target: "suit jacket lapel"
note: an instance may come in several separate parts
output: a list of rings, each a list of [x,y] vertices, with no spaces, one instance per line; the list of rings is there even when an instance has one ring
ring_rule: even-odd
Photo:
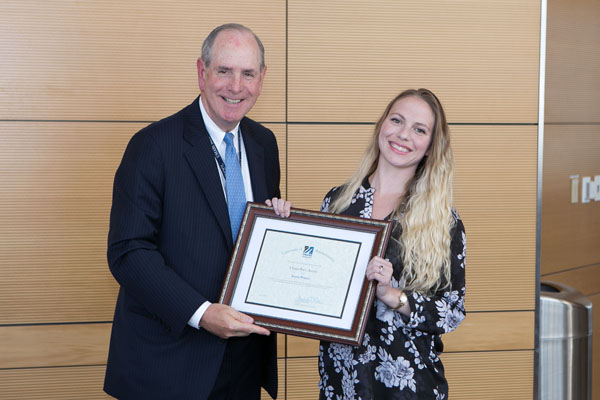
[[[186,123],[184,129],[184,138],[192,145],[184,150],[184,154],[193,171],[220,226],[226,238],[228,244],[232,249],[233,245],[231,235],[231,229],[229,221],[229,216],[220,178],[215,161],[214,155],[211,148],[211,143],[199,107],[199,97],[187,108],[185,117]]]
[[[250,128],[245,119],[243,119],[240,124],[242,132],[244,144],[248,161],[254,201],[257,202],[264,202],[267,198],[267,188],[264,169],[264,154],[263,149],[257,142],[255,137],[256,133]]]

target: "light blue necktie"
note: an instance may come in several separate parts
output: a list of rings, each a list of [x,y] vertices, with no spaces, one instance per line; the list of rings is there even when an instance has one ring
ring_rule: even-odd
[[[226,144],[225,167],[226,188],[227,202],[233,241],[236,239],[245,208],[246,204],[244,185],[239,160],[233,142],[233,133],[227,132],[224,139]]]

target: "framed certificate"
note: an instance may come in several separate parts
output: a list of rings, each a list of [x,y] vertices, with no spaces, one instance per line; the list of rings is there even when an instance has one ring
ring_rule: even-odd
[[[222,288],[220,302],[252,316],[257,324],[278,332],[357,345],[362,341],[367,317],[373,301],[375,284],[366,280],[365,273],[368,262],[374,255],[383,256],[391,230],[391,224],[385,221],[366,219],[292,208],[290,218],[281,218],[274,213],[271,207],[256,203],[248,203]]]

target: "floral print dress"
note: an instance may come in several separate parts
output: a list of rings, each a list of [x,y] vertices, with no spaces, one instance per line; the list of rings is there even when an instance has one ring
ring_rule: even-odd
[[[319,354],[320,400],[342,400],[423,399],[448,400],[448,385],[444,375],[444,368],[439,357],[443,349],[441,335],[455,329],[465,318],[464,300],[465,292],[465,267],[466,241],[464,227],[457,213],[453,210],[456,223],[451,234],[451,285],[439,291],[430,297],[414,292],[406,292],[412,313],[408,316],[390,309],[387,305],[375,298],[366,326],[364,338],[361,345],[357,346],[321,341]],[[350,207],[342,213],[371,219],[374,191],[366,178],[358,192],[354,195]],[[401,271],[403,267],[398,242],[390,237],[386,255],[395,268],[390,286],[399,287]],[[338,188],[333,188],[325,197],[321,210],[327,212]],[[399,237],[401,225],[395,220],[392,236]]]

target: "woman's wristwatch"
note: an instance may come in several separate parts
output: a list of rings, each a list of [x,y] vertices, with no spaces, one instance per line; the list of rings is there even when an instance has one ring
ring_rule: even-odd
[[[392,308],[392,310],[398,310],[408,303],[408,299],[406,294],[402,291],[401,290],[401,294],[398,297],[399,303],[397,306]]]

